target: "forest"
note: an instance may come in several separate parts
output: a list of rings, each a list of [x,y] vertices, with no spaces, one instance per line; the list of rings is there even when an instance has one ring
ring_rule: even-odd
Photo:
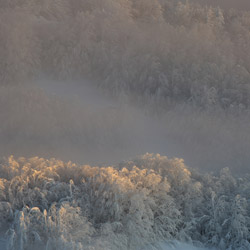
[[[188,244],[198,249],[245,250],[250,249],[250,75],[250,7],[247,1],[242,0],[237,6],[234,1],[222,1],[218,7],[216,1],[194,0],[187,1],[175,0],[0,0],[0,249],[9,250],[92,250],[105,249],[116,250],[166,249],[160,244]]]
[[[195,104],[200,108],[207,108],[215,106],[222,109],[237,109],[244,110],[249,107],[250,51],[250,12],[233,9],[223,10],[217,7],[209,7],[191,3],[171,0],[63,0],[51,1],[47,0],[39,1],[17,0],[13,1],[1,0],[0,4],[1,22],[0,27],[1,45],[0,54],[1,58],[0,73],[1,86],[19,84],[43,74],[58,79],[89,79],[93,83],[115,95],[125,94],[144,103],[149,100],[165,108],[176,102]]]
[[[158,154],[145,154],[133,160],[122,162],[114,166],[104,166],[94,167],[87,165],[78,165],[71,162],[66,163],[53,158],[49,160],[37,157],[27,159],[23,157],[16,159],[12,156],[2,160],[0,167],[1,178],[0,183],[0,207],[1,225],[9,228],[6,233],[7,240],[7,249],[13,250],[34,249],[44,249],[48,250],[59,249],[73,249],[77,250],[88,249],[141,249],[146,246],[151,246],[147,249],[157,249],[157,243],[166,240],[178,240],[191,243],[198,246],[213,246],[217,249],[250,249],[250,243],[250,208],[249,204],[250,196],[250,174],[241,179],[233,177],[228,168],[222,169],[218,176],[200,174],[194,170],[187,168],[182,159],[165,157]]]

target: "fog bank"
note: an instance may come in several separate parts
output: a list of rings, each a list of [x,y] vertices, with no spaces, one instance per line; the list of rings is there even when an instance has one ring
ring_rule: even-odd
[[[215,171],[227,167],[239,173],[239,169],[243,172],[248,171],[250,140],[249,115],[243,112],[237,115],[214,110],[203,112],[189,105],[180,105],[164,113],[156,113],[149,108],[145,109],[132,105],[128,98],[124,97],[118,98],[113,98],[92,86],[87,80],[85,83],[56,81],[43,79],[21,87],[1,87],[1,98],[2,102],[1,109],[1,151],[2,156],[12,154],[29,157],[37,155],[45,157],[55,157],[65,160],[72,160],[82,163],[90,163],[94,164],[103,163],[110,164],[148,152],[160,153],[174,157],[184,158],[187,165],[197,168],[203,171]]]

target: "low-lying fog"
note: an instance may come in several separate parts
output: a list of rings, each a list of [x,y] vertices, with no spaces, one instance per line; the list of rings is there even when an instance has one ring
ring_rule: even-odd
[[[150,108],[134,107],[126,97],[113,98],[99,89],[93,88],[86,80],[85,83],[59,82],[43,78],[25,87],[1,87],[2,103],[1,108],[1,118],[2,124],[0,133],[1,141],[0,146],[1,156],[7,156],[11,154],[30,157],[36,155],[43,157],[55,157],[66,161],[71,160],[78,163],[103,164],[110,164],[125,160],[147,152],[158,153],[172,157],[183,157],[187,165],[205,171],[212,171],[227,167],[238,173],[238,170],[246,171],[250,160],[249,150],[250,146],[250,136],[249,119],[246,114],[235,116],[213,111],[202,111],[183,105],[170,110],[164,113],[155,112],[152,107],[152,112],[145,112]]]

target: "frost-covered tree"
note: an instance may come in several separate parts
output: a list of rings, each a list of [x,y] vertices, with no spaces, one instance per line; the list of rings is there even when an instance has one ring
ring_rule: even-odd
[[[248,55],[249,47],[249,11],[229,10],[199,5],[191,2],[149,0],[138,1],[130,0],[105,0],[101,1],[77,0],[72,1],[64,0],[48,1],[0,1],[1,21],[0,31],[1,41],[0,55],[1,59],[0,76],[1,84],[6,83],[12,84],[36,77],[42,73],[58,79],[65,78],[74,79],[87,78],[114,95],[125,94],[132,100],[136,99],[141,104],[149,103],[150,106],[160,103],[163,109],[174,103],[191,103],[205,109],[215,106],[225,109],[233,108],[242,110],[249,107],[249,76],[250,64]],[[211,98],[211,89],[215,98]]]
[[[223,170],[220,176],[203,175],[193,170],[187,168],[181,159],[170,159],[161,155],[147,154],[130,161],[121,163],[116,166],[104,167],[93,167],[86,165],[82,166],[53,159],[48,160],[36,157],[28,159],[10,157],[2,161],[0,166],[1,188],[1,200],[0,204],[1,218],[1,227],[5,228],[9,249],[32,249],[36,247],[40,249],[89,249],[93,248],[98,249],[104,248],[111,249],[137,249],[154,243],[160,240],[180,239],[184,241],[194,242],[223,249],[247,249],[249,245],[249,232],[250,228],[249,211],[249,193],[245,191],[248,186],[248,179],[233,178],[227,169]]]

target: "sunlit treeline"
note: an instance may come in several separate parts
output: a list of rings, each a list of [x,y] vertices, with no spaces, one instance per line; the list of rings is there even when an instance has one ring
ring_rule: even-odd
[[[8,84],[20,83],[43,74],[57,78],[63,78],[76,79],[83,78],[92,80],[94,84],[108,90],[115,95],[120,94],[138,98],[137,102],[145,103],[149,100],[165,107],[174,102],[191,103],[203,108],[215,106],[225,109],[236,107],[242,109],[248,108],[250,100],[250,59],[249,55],[250,47],[250,12],[234,10],[224,10],[170,0],[74,0],[38,1],[18,0],[12,1],[0,0],[0,81],[1,85]]]
[[[55,159],[48,160],[36,157],[28,159],[11,157],[2,160],[0,166],[0,225],[5,228],[8,246],[9,250],[46,249],[136,249],[165,240],[177,239],[198,245],[209,246],[214,246],[218,249],[250,249],[250,220],[249,215],[250,211],[249,194],[250,187],[249,176],[241,178],[236,178],[231,175],[228,169],[223,169],[218,176],[208,174],[204,175],[186,167],[182,159],[172,159],[156,154],[146,154],[131,161],[123,162],[115,166],[105,167],[100,166],[94,167],[87,165],[80,166],[70,162],[66,163]]]

